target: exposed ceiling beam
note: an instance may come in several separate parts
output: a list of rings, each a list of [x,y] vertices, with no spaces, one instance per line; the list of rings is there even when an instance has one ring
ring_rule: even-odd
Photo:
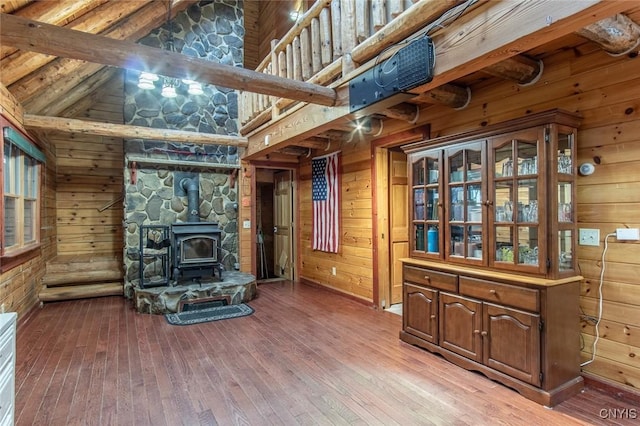
[[[134,2],[117,3],[111,2],[102,5],[92,12],[72,22],[65,28],[94,34],[101,33],[114,26],[114,23],[120,21],[123,17],[130,16],[145,6],[145,1],[138,1]],[[3,68],[3,72],[1,76],[2,83],[8,86],[17,81],[26,75],[55,60],[55,56],[45,55],[36,52],[24,50],[18,50],[0,62]],[[36,19],[25,16],[18,15],[14,15],[30,19]],[[51,23],[53,26],[57,23]],[[41,20],[43,22],[49,21]]]
[[[33,2],[22,8],[14,12],[15,15],[56,25],[63,26],[69,23],[69,22],[106,2],[108,0],[64,0],[55,2],[45,2],[41,1]],[[18,50],[11,46],[0,46],[0,56],[2,59]],[[6,13],[11,13],[10,11],[3,9],[1,10]]]
[[[577,31],[577,34],[599,44],[607,52],[612,55],[622,55],[632,51],[640,44],[640,26],[624,14],[618,14],[597,22]]]
[[[132,139],[166,140],[165,141],[205,144],[223,145],[243,147],[247,147],[247,138],[243,137],[222,135],[170,129],[160,129],[137,126],[126,125],[66,118],[41,116],[29,114],[24,114],[24,126],[31,129],[35,129],[57,131]]]
[[[437,103],[448,106],[455,109],[460,109],[466,107],[469,103],[471,99],[471,89],[468,87],[463,87],[451,83],[447,83],[421,94],[414,99],[416,101],[430,103]]]
[[[506,59],[572,33],[585,26],[632,7],[628,2],[585,0],[578,2],[565,1],[559,2],[536,2],[524,1],[488,2],[468,15],[462,16],[434,35],[436,62],[433,81],[412,90],[416,95],[428,91]],[[248,160],[260,157],[283,146],[330,130],[332,124],[352,120],[355,115],[347,108],[335,107],[328,110],[317,105],[307,105],[266,127],[258,130],[249,136],[250,144],[243,159]],[[392,106],[385,99],[356,113],[377,113]],[[270,143],[267,147],[263,142],[266,135],[270,135]],[[406,100],[398,96],[393,105]]]
[[[12,45],[17,48],[68,58],[141,71],[150,71],[170,77],[193,79],[203,83],[207,83],[235,89],[330,106],[336,103],[336,93],[334,89],[223,64],[151,47],[124,40],[116,40],[101,36],[72,30],[11,15],[0,14],[0,34],[3,44]]]
[[[45,112],[50,105],[54,104],[74,87],[104,68],[104,65],[64,58],[57,58],[52,62],[27,75],[8,87],[11,92],[29,113],[41,115],[55,115]],[[122,20],[101,35],[114,39],[125,40],[137,40],[147,35],[154,29],[162,25],[166,20],[166,8],[162,7],[161,2],[151,2],[127,19]],[[175,10],[187,5],[187,0],[174,0]]]
[[[594,22],[616,14],[634,6],[634,2],[599,0],[565,1],[520,1],[488,2],[486,7],[480,8],[468,15],[463,15],[447,27],[434,34],[437,57],[433,78],[431,82],[413,89],[413,93],[421,93],[470,74],[556,39],[562,36],[570,34]]]
[[[532,59],[523,55],[518,55],[513,57],[489,66],[481,71],[485,73],[500,78],[515,81],[519,84],[524,85],[535,83],[541,76],[543,69],[543,62]]]

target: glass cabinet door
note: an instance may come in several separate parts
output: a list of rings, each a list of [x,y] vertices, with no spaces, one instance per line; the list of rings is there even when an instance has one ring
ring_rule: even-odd
[[[482,180],[483,172],[484,142],[477,142],[466,145],[460,149],[452,149],[447,152],[447,212],[448,249],[447,253],[450,258],[458,258],[477,262],[483,259],[484,236],[483,221],[483,206],[484,200]]]
[[[575,236],[573,232],[576,223],[575,212],[575,146],[573,130],[561,127],[557,135],[557,145],[552,152],[552,176],[553,180],[552,184],[555,188],[555,194],[557,217],[557,241],[551,241],[556,256],[558,274],[573,272],[575,268],[574,254]]]
[[[412,214],[413,238],[413,251],[431,256],[440,257],[441,249],[440,215],[441,209],[441,192],[440,188],[441,168],[441,155],[439,151],[435,151],[431,154],[416,160],[412,163],[412,196],[413,210]]]
[[[492,240],[493,244],[491,253],[493,260],[493,265],[499,267],[538,270],[542,268],[542,254],[543,243],[541,239],[544,234],[539,221],[539,201],[542,197],[540,177],[538,174],[541,149],[538,130],[520,132],[513,136],[494,140],[491,147],[493,194]]]

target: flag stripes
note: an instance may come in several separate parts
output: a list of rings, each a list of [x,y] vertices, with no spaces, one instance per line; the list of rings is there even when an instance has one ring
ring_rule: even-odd
[[[339,160],[339,152],[324,156],[312,158],[312,192],[313,214],[312,248],[315,250],[338,253],[339,227]]]

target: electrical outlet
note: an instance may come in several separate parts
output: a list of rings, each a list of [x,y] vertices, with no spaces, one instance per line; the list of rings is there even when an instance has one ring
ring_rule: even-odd
[[[335,266],[331,268],[331,273],[334,277],[336,275],[337,271]]]
[[[616,231],[616,236],[617,240],[640,240],[640,232],[638,228],[618,228]]]
[[[579,245],[599,246],[600,242],[600,229],[592,229],[580,228],[579,231]]]

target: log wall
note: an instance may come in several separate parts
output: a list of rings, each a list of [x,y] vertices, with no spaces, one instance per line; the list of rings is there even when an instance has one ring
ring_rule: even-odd
[[[298,188],[299,212],[299,221],[296,232],[299,237],[299,264],[300,278],[324,285],[367,302],[373,301],[373,266],[371,158],[369,144],[366,140],[356,140],[344,143],[339,147],[341,151],[340,231],[339,253],[328,253],[312,250],[311,237],[312,221],[311,180],[311,158],[301,163]],[[332,267],[336,267],[336,276],[332,275]]]
[[[46,154],[46,162],[41,179],[41,212],[40,231],[41,245],[35,257],[13,268],[0,273],[0,304],[5,312],[17,312],[20,318],[38,304],[38,296],[41,280],[44,275],[46,261],[55,257],[57,232],[55,221],[55,155],[48,140],[42,135],[38,136],[31,133],[32,138],[39,143],[40,148]],[[19,104],[9,93],[4,86],[0,85],[0,112],[17,127],[21,128],[23,112]]]
[[[529,87],[523,87],[511,82],[492,80],[476,84],[468,107],[460,111],[441,106],[424,106],[416,125],[430,124],[432,137],[454,134],[553,108],[560,108],[580,113],[584,118],[578,132],[578,164],[588,161],[595,164],[595,174],[578,177],[577,200],[578,227],[600,229],[600,246],[577,246],[578,265],[584,278],[580,298],[582,337],[582,362],[588,362],[592,356],[598,310],[600,278],[605,236],[622,227],[640,228],[640,167],[640,59],[636,53],[618,57],[610,56],[591,43],[584,43],[575,49],[559,51],[545,58],[543,75],[539,82]],[[372,230],[369,149],[365,145],[343,146],[341,249],[339,254],[316,253],[310,249],[311,207],[310,163],[301,165],[300,204],[300,269],[302,277],[368,300],[372,299]],[[609,236],[602,287],[603,308],[595,361],[584,366],[584,371],[627,387],[640,388],[640,304],[640,241],[621,242]],[[408,129],[407,123],[385,126],[384,136]],[[331,266],[337,266],[337,276],[331,276]],[[640,20],[637,12],[631,19]]]
[[[51,135],[57,158],[57,169],[55,177],[57,190],[56,202],[58,237],[57,235],[57,255],[121,255],[123,246],[123,215],[121,198],[123,194],[123,139],[90,135],[57,133]],[[103,90],[109,95],[101,96],[97,102],[74,118],[84,118],[88,120],[123,124],[123,84],[122,73],[118,73]]]
[[[600,246],[577,246],[579,271],[585,278],[581,287],[582,362],[588,362],[592,356],[598,310],[600,279],[605,236],[620,228],[640,228],[640,169],[637,164],[640,159],[640,59],[635,53],[618,57],[610,56],[594,45],[586,43],[575,49],[559,52],[544,59],[544,74],[539,82],[529,87],[504,82],[474,89],[470,105],[461,112],[441,107],[432,107],[421,110],[419,123],[431,123],[432,137],[453,134],[552,108],[560,108],[580,113],[584,118],[578,132],[578,164],[589,162],[595,164],[595,172],[589,176],[579,176],[577,180],[577,211],[578,227],[600,229]],[[602,287],[603,305],[595,362],[584,366],[585,371],[628,386],[640,388],[640,292],[640,241],[621,242],[609,236]],[[640,12],[630,16],[637,22],[640,18]]]

